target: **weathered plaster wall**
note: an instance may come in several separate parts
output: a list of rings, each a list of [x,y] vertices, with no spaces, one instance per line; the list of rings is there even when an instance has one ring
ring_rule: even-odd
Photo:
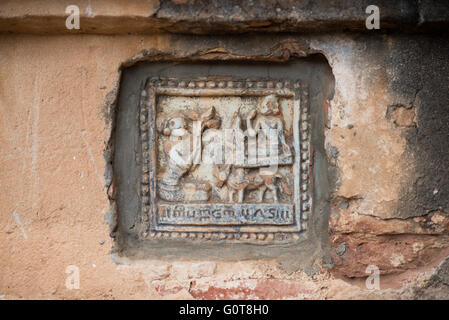
[[[352,35],[335,34],[310,36],[272,35],[264,38],[260,35],[225,36],[214,38],[204,36],[152,35],[139,36],[73,35],[54,36],[2,35],[0,41],[0,187],[0,229],[0,294],[8,298],[377,298],[448,297],[446,263],[436,272],[437,267],[449,254],[447,187],[448,84],[446,59],[449,49],[444,38],[421,36],[413,37]],[[322,103],[328,114],[325,145],[332,177],[329,212],[322,212],[321,219],[329,220],[329,244],[323,248],[333,256],[332,261],[316,259],[313,269],[292,271],[273,260],[256,260],[219,262],[208,259],[200,261],[168,261],[160,259],[129,259],[116,252],[113,259],[111,255],[113,244],[105,217],[111,222],[104,154],[111,135],[114,106],[122,68],[140,61],[203,59],[247,59],[248,55],[264,60],[306,56],[319,52],[326,57],[335,77],[334,98]],[[368,264],[378,265],[381,271],[381,291],[367,291],[364,285],[365,269]],[[81,275],[81,290],[67,290],[65,268],[70,265],[79,266]]]

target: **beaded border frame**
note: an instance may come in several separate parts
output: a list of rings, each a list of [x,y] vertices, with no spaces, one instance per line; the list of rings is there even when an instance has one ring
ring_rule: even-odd
[[[141,166],[140,211],[139,220],[141,225],[139,237],[143,240],[175,238],[197,240],[218,240],[254,242],[284,242],[299,239],[299,233],[306,230],[312,209],[311,178],[312,173],[310,115],[309,111],[308,86],[299,82],[292,82],[288,80],[260,80],[252,79],[240,80],[201,78],[195,79],[149,78],[144,89],[141,93],[139,121],[141,150]],[[299,209],[297,215],[300,219],[296,223],[296,230],[287,231],[266,232],[260,227],[260,231],[251,231],[247,232],[206,230],[202,231],[182,230],[183,226],[179,226],[179,231],[158,230],[155,219],[156,197],[156,168],[155,141],[157,136],[155,127],[157,99],[157,95],[192,96],[225,96],[229,95],[238,96],[261,96],[269,94],[294,97],[295,106],[300,111],[295,114],[293,121],[298,123],[294,137],[298,142],[294,149],[298,148],[299,159],[295,158],[294,173],[299,176],[295,183],[295,211]]]

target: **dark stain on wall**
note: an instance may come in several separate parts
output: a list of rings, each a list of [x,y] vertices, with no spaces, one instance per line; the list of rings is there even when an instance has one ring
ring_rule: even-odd
[[[389,52],[388,63],[392,70],[391,89],[397,94],[401,104],[409,108],[415,108],[416,116],[416,125],[406,129],[405,134],[408,147],[408,152],[411,156],[410,162],[404,162],[403,166],[409,170],[411,178],[408,183],[404,183],[402,194],[397,207],[397,218],[407,218],[425,215],[434,211],[440,211],[449,215],[449,59],[449,42],[446,36],[421,36],[417,35],[413,37],[397,36],[391,36],[387,39],[392,44]]]

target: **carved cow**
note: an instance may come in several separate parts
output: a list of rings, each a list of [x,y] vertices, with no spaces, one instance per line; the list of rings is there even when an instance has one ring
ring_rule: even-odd
[[[287,184],[281,175],[277,173],[273,174],[266,172],[260,169],[257,175],[249,175],[244,168],[235,167],[231,165],[216,165],[214,169],[214,175],[217,180],[217,185],[221,187],[226,184],[228,191],[229,202],[234,202],[234,196],[236,192],[238,195],[237,203],[242,203],[244,199],[245,190],[259,190],[259,197],[258,202],[263,202],[265,194],[268,188],[272,192],[274,203],[278,203],[278,188],[276,184],[276,179],[280,179],[282,187],[287,195],[291,195],[291,191],[289,189]]]

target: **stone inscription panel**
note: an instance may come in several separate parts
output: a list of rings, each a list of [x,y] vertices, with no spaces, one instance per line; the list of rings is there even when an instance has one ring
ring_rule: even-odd
[[[238,241],[267,241],[279,239],[286,242],[305,230],[311,209],[310,182],[310,130],[307,87],[298,82],[268,79],[225,79],[209,78],[187,79],[171,79],[149,78],[141,95],[140,111],[141,167],[141,221],[144,226],[141,237],[145,239],[158,238],[178,238]]]
[[[238,205],[220,204],[198,204],[170,205],[162,204],[158,206],[158,213],[157,220],[158,224],[163,225],[239,225],[243,226],[249,224],[259,225],[263,224],[268,225],[292,225],[294,222],[294,206],[287,204],[260,204],[256,205],[243,203]]]

